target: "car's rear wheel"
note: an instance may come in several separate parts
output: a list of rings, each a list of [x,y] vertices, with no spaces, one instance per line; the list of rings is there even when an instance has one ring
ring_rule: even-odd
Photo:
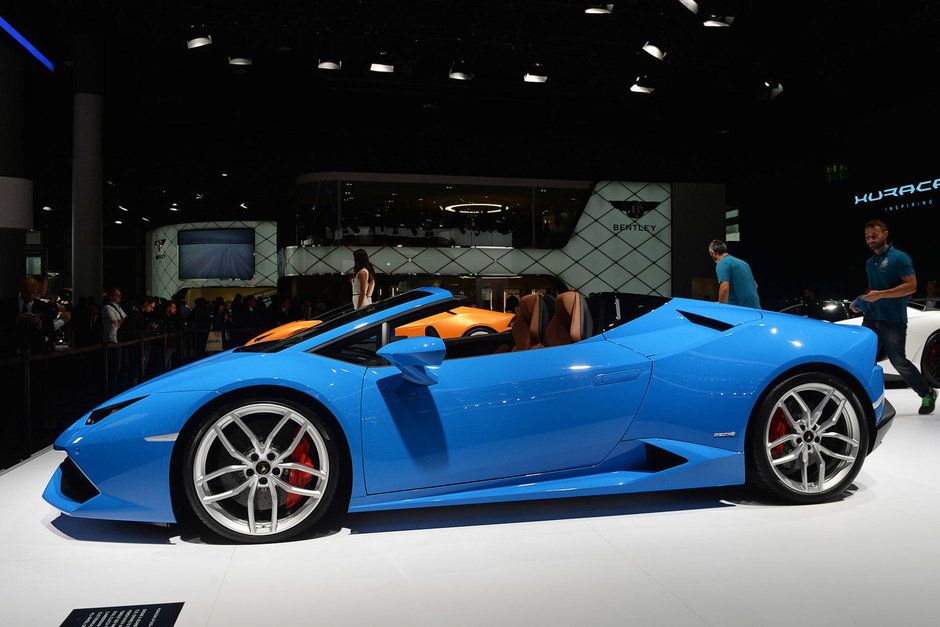
[[[924,347],[921,360],[921,371],[931,387],[936,388],[940,388],[940,332],[934,332],[928,339]]]
[[[791,377],[776,385],[765,398],[749,426],[747,447],[750,483],[777,497],[800,503],[813,503],[825,501],[844,493],[860,470],[868,449],[869,432],[863,407],[855,392],[837,377],[824,373],[807,373]]]
[[[477,326],[469,329],[461,336],[466,337],[486,335],[492,334],[496,332],[495,330],[489,327],[481,326]]]
[[[183,481],[187,500],[197,519],[218,536],[240,542],[272,542],[292,538],[311,528],[328,511],[339,481],[340,467],[336,442],[327,423],[308,408],[283,399],[251,399],[227,405],[208,416],[187,443]]]

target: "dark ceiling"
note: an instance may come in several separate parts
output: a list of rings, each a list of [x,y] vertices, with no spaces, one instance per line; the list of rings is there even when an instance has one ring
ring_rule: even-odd
[[[340,170],[580,179],[626,178],[727,180],[745,173],[772,143],[776,154],[840,158],[865,141],[851,134],[899,106],[932,107],[936,90],[931,79],[938,62],[940,3],[831,0],[804,3],[763,0],[701,0],[698,16],[675,0],[614,1],[611,15],[587,15],[580,1],[208,0],[204,1],[36,0],[0,10],[56,64],[54,74],[33,63],[46,77],[32,81],[32,121],[37,127],[29,159],[39,196],[67,195],[70,186],[71,92],[90,88],[104,95],[104,151],[107,212],[122,204],[161,221],[180,220],[167,212],[171,201],[186,204],[189,218],[232,217],[244,201],[252,213],[272,215],[288,198],[291,180],[301,172]],[[190,51],[184,44],[191,26],[204,25],[215,43]],[[369,72],[371,58],[382,51],[392,55],[394,74]],[[475,76],[471,82],[446,77],[456,59],[466,60]],[[532,62],[542,63],[550,79],[542,85],[521,80]],[[735,16],[731,28],[705,28],[701,22],[710,13]],[[641,73],[654,82],[653,94],[632,94],[628,88]],[[661,41],[668,55],[660,62],[640,50],[645,41]],[[341,71],[317,70],[317,61],[332,54],[343,59]],[[250,56],[250,68],[228,65],[232,55]],[[784,92],[772,100],[764,81],[781,83]],[[880,136],[891,133],[891,125],[878,124]]]

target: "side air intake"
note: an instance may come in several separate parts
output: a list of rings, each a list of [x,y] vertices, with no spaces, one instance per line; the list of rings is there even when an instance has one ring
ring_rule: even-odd
[[[664,449],[645,442],[645,450],[648,469],[655,472],[662,471],[685,463],[689,460]]]
[[[65,496],[78,503],[83,503],[100,493],[95,487],[80,470],[69,456],[60,465],[61,472],[61,491]]]
[[[691,322],[698,325],[714,329],[721,332],[727,331],[735,326],[725,322],[706,317],[701,315],[679,310],[676,310]]]

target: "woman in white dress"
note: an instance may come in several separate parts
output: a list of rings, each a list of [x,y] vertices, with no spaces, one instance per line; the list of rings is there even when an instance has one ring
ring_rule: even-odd
[[[359,249],[354,252],[354,266],[353,277],[351,278],[352,290],[352,302],[355,310],[364,306],[372,303],[372,295],[375,285],[374,270],[366,252],[364,249]]]

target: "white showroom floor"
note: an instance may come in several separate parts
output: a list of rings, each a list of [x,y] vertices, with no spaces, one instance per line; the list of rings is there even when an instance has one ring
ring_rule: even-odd
[[[918,398],[908,389],[889,389],[887,395],[898,411],[895,427],[865,465],[852,493],[837,502],[810,507],[761,504],[743,487],[354,515],[332,534],[279,545],[241,546],[203,543],[173,527],[77,520],[59,515],[39,497],[62,455],[47,451],[0,476],[0,626],[58,626],[76,608],[184,602],[177,626],[299,625],[438,626],[485,625],[761,625],[935,625],[940,618],[940,415],[917,416]]]

